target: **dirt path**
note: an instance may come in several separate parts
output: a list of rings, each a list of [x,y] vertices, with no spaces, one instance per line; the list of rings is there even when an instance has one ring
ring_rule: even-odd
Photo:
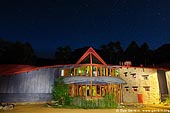
[[[116,113],[116,109],[105,109],[107,110],[101,109],[103,110],[99,109],[90,110],[84,109],[69,109],[53,108],[48,108],[43,106],[45,105],[21,105],[19,106],[14,106],[16,107],[12,110],[8,111],[0,111],[0,113]]]
[[[136,113],[136,112],[145,113],[151,112],[158,113],[168,113],[168,111],[162,111],[165,109],[158,109],[147,107],[140,109],[66,109],[52,108],[48,108],[43,105],[17,105],[13,110],[7,111],[2,111],[1,109],[0,113],[117,113],[121,112]],[[170,113],[170,109],[169,112]]]

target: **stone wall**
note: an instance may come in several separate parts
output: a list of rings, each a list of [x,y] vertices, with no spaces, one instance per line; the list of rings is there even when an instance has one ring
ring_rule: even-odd
[[[159,87],[157,73],[157,69],[152,68],[148,68],[132,67],[122,67],[120,70],[120,77],[127,82],[127,84],[123,84],[122,87],[123,98],[123,102],[132,103],[143,103],[148,104],[159,103],[160,100]]]

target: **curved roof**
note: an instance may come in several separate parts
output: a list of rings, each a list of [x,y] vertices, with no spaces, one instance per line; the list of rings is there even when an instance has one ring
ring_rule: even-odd
[[[94,83],[102,84],[105,83],[120,84],[122,84],[126,83],[124,80],[118,77],[105,76],[97,77],[93,77],[79,76],[70,76],[68,77],[64,77],[64,83],[68,84],[75,83],[86,83],[87,84],[91,82],[92,81]]]

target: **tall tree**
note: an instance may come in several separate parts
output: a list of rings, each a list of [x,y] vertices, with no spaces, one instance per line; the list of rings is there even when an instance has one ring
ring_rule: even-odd
[[[57,65],[58,64],[68,64],[72,61],[70,61],[72,51],[70,46],[66,46],[64,47],[58,47],[55,53],[55,57]]]
[[[116,52],[115,59],[115,64],[117,64],[122,61],[123,61],[123,52],[124,52],[120,42],[115,42],[115,54]]]
[[[36,62],[36,56],[31,45],[28,43],[22,44],[24,43],[19,42],[15,42],[15,43],[7,41],[1,40],[0,41],[0,56],[1,58],[0,63],[3,64],[29,64],[33,65],[32,64],[34,65]]]
[[[155,50],[154,53],[154,62],[157,64],[166,63],[170,63],[169,59],[170,57],[170,50],[169,52],[170,48],[170,44],[165,44]]]
[[[146,66],[151,65],[152,65],[153,61],[153,53],[151,49],[150,51],[148,44],[147,43],[143,43],[140,47],[141,51],[141,57],[142,55],[141,59],[141,63]]]
[[[114,47],[115,49],[115,43],[111,41],[112,42],[110,42],[106,45],[102,45],[100,48],[101,57],[108,63],[113,64],[115,60],[114,57],[115,59],[115,52]]]
[[[128,60],[132,61],[132,64],[136,66],[139,66],[141,63],[140,58],[141,60],[141,53],[140,49],[138,45],[135,41],[132,41],[129,45],[124,53],[124,60]]]

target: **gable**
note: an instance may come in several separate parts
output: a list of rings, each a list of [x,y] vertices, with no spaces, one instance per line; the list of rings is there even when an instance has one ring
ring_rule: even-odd
[[[100,64],[107,65],[103,59],[98,55],[92,47],[90,47],[82,56],[77,62],[76,64]]]

